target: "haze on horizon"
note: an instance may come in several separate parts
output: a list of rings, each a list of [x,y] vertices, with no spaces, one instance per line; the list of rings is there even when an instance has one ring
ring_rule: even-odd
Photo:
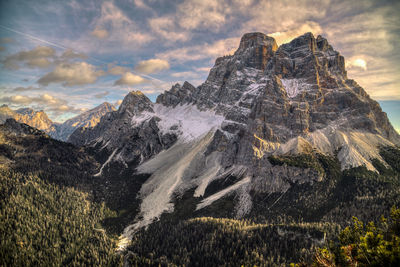
[[[188,81],[197,86],[203,82],[217,57],[232,53],[238,46],[240,38],[244,33],[256,31],[265,33],[275,38],[279,45],[307,32],[311,32],[316,36],[320,34],[327,38],[331,45],[345,57],[348,76],[358,82],[374,100],[378,100],[396,129],[400,129],[400,48],[400,2],[371,0],[363,1],[310,0],[286,1],[227,0],[223,1],[197,0],[165,1],[161,0],[103,1],[38,1],[17,0],[0,2],[0,104],[8,104],[11,108],[28,107],[45,110],[54,121],[62,121],[103,102],[118,103],[130,90],[140,90],[153,100],[160,93],[178,82]]]

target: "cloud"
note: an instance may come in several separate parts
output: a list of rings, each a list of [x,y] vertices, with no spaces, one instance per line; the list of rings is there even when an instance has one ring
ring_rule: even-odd
[[[100,39],[104,39],[108,37],[109,35],[108,31],[104,29],[98,28],[97,28],[91,32],[91,35]]]
[[[24,106],[25,107],[28,105],[34,105],[36,109],[41,109],[59,114],[65,112],[75,112],[75,113],[80,111],[80,109],[76,109],[69,105],[67,101],[53,96],[49,94],[45,93],[45,94],[34,96],[17,95],[7,96],[0,98],[0,102],[9,104],[10,105]]]
[[[56,55],[54,49],[50,47],[42,46],[38,46],[31,50],[27,51],[23,51],[7,56],[2,62],[5,68],[10,69],[20,69],[20,64],[24,64],[29,67],[35,67],[44,68],[49,66],[53,62],[49,59],[54,59]]]
[[[32,103],[32,99],[29,97],[21,95],[16,95],[12,96],[7,96],[0,98],[0,101],[4,103],[19,104],[24,104],[24,105]]]
[[[140,61],[135,68],[136,71],[147,74],[155,73],[160,71],[165,70],[170,68],[168,61],[161,59],[148,59],[150,60]]]
[[[213,31],[217,30],[227,22],[227,17],[232,11],[232,5],[226,1],[202,0],[187,0],[177,6],[177,16],[180,27],[191,30],[199,28],[204,28]]]
[[[174,77],[187,79],[192,78],[198,78],[200,77],[199,73],[192,71],[186,71],[184,72],[180,72],[172,73],[171,76]]]
[[[321,26],[317,23],[312,21],[308,21],[303,24],[297,27],[293,28],[289,30],[271,33],[272,34],[268,34],[268,36],[273,37],[276,41],[278,45],[284,44],[289,42],[295,38],[303,34],[308,32],[312,32],[315,36],[319,35],[323,33]]]
[[[180,30],[177,26],[175,20],[175,18],[164,16],[165,17],[160,17],[149,19],[148,22],[153,32],[157,34],[163,38],[174,42],[182,41],[186,41],[191,38],[189,37],[191,36],[190,32],[184,30]]]
[[[32,91],[41,90],[41,88],[37,87],[29,86],[27,87],[17,87],[11,90],[15,92],[19,92]]]
[[[361,58],[354,58],[354,57],[348,60],[346,65],[347,69],[355,68],[359,68],[365,71],[367,70],[367,64],[365,60]]]
[[[86,59],[87,57],[88,56],[82,53],[76,52],[71,49],[66,49],[60,57],[61,60],[68,60],[76,58],[82,59]]]
[[[4,38],[0,38],[0,44],[6,44],[13,43],[14,41],[14,39],[7,37],[2,37]]]
[[[148,82],[149,81],[145,79],[140,76],[127,72],[118,80],[113,84],[116,85],[129,85],[131,86],[141,84]]]
[[[211,68],[209,67],[199,67],[194,69],[197,71],[200,72],[209,72]]]
[[[302,0],[298,1],[294,4],[292,0],[282,0],[280,1],[261,1],[256,3],[249,9],[245,11],[249,17],[242,25],[240,31],[242,33],[254,31],[262,31],[272,33],[289,31],[298,28],[298,25],[302,25],[308,21],[317,21],[326,17],[327,12],[330,7],[330,0],[323,0],[319,1],[309,0]]]
[[[46,86],[51,83],[61,83],[65,86],[70,86],[90,84],[96,82],[97,78],[105,74],[103,71],[97,70],[93,65],[83,62],[78,62],[74,63],[62,63],[56,66],[52,72],[48,73],[39,79],[38,83]]]
[[[135,6],[138,8],[145,10],[149,10],[152,11],[152,8],[147,5],[147,4],[142,1],[144,0],[135,0],[133,1]]]
[[[97,37],[106,37],[102,31],[107,31],[108,35],[106,39],[114,44],[129,46],[127,45],[141,45],[147,43],[154,38],[151,34],[139,31],[142,30],[137,26],[135,22],[125,15],[123,11],[119,8],[112,2],[103,2],[101,6],[101,13],[94,23],[95,25],[95,29],[92,34],[97,30]],[[115,49],[115,45],[111,48]]]
[[[114,75],[122,75],[127,72],[128,72],[128,68],[120,66],[116,66],[112,64],[108,64],[108,73]]]
[[[240,37],[234,38],[228,38],[219,40],[214,42],[210,44],[205,44],[185,47],[176,49],[168,50],[168,51],[156,54],[157,57],[170,61],[175,61],[181,63],[189,61],[193,61],[200,60],[208,58],[213,59],[220,56],[231,54],[239,47]]]
[[[103,98],[108,95],[109,95],[109,92],[107,91],[103,91],[105,92],[99,93],[94,95],[95,98]]]
[[[56,63],[67,62],[73,59],[85,59],[88,57],[84,54],[76,52],[71,49],[67,49],[59,56],[57,55],[55,50],[51,47],[45,46],[38,46],[31,50],[25,51],[21,51],[17,53],[7,56],[2,62],[5,68],[13,70],[20,69],[21,65],[26,66],[32,68],[47,68]]]

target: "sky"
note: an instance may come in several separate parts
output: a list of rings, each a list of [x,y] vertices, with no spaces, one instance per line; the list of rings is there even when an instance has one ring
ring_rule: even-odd
[[[364,0],[345,1],[333,0],[264,1],[248,0],[147,0],[102,1],[98,0],[73,1],[59,0],[15,0],[0,2],[0,104],[8,104],[11,108],[28,107],[45,110],[52,120],[60,122],[106,101],[117,105],[130,90],[141,90],[154,101],[157,95],[170,88],[174,83],[188,81],[197,86],[205,80],[217,57],[230,54],[238,47],[241,36],[248,32],[262,32],[275,38],[279,46],[307,32],[326,37],[330,44],[345,57],[348,76],[358,82],[372,98],[378,101],[396,129],[400,129],[400,1]]]

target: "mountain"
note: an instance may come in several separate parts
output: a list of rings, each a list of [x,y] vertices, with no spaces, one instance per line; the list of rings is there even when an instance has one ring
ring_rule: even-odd
[[[115,169],[136,168],[134,175],[147,174],[151,175],[142,186],[138,195],[140,202],[140,210],[132,224],[125,229],[120,245],[125,246],[134,233],[167,213],[183,216],[226,216],[237,218],[260,216],[275,218],[281,213],[284,218],[311,219],[313,214],[320,220],[342,221],[334,218],[340,206],[343,213],[355,211],[358,204],[365,216],[398,202],[398,197],[393,197],[393,191],[384,185],[382,190],[392,197],[387,202],[378,204],[378,199],[372,196],[373,207],[366,211],[366,202],[357,202],[355,196],[367,197],[377,178],[395,168],[392,161],[400,143],[400,137],[378,104],[355,81],[348,78],[343,57],[322,37],[307,33],[279,47],[273,38],[261,33],[248,33],[242,37],[239,47],[233,55],[218,58],[206,81],[197,88],[187,82],[175,85],[158,97],[156,103],[152,103],[144,94],[139,91],[128,93],[117,111],[110,112],[103,116],[94,128],[78,128],[67,140],[79,146],[84,145],[96,152],[102,165],[95,176],[106,176]],[[359,177],[376,177],[371,180],[364,180]],[[391,179],[399,179],[396,173]],[[346,189],[345,183],[352,183]]]
[[[4,123],[8,118],[13,118],[18,121],[24,123],[31,125],[33,127],[48,133],[52,133],[56,132],[56,125],[48,118],[47,114],[43,111],[35,111],[30,108],[23,108],[16,110],[12,110],[6,105],[2,105],[0,108],[0,123]]]
[[[68,120],[61,124],[51,121],[44,111],[35,111],[30,108],[23,108],[16,110],[11,110],[8,106],[4,105],[0,107],[0,123],[4,123],[7,118],[12,118],[19,122],[24,123],[43,131],[56,139],[64,141],[67,140],[74,130],[81,127],[94,127],[100,120],[103,115],[111,111],[115,110],[114,106],[107,102],[105,102],[100,105]]]
[[[57,131],[58,139],[63,140],[67,140],[69,136],[73,133],[73,131],[81,127],[93,127],[99,122],[101,117],[107,113],[113,111],[115,111],[115,107],[111,104],[106,101],[98,106],[72,118],[67,120],[59,126]]]

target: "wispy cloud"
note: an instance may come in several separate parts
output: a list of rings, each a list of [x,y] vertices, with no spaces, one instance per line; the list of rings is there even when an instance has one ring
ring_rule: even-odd
[[[54,58],[56,54],[55,50],[53,48],[45,46],[38,46],[31,50],[27,51],[23,51],[7,56],[2,62],[5,68],[12,69],[19,69],[21,64],[30,67],[35,67],[44,68],[49,66]]]
[[[141,84],[148,82],[149,81],[145,79],[140,76],[128,72],[124,74],[123,73],[122,77],[115,82],[114,85],[121,85],[119,86],[125,85],[129,85],[131,86]]]
[[[219,40],[210,44],[206,43],[206,44],[192,46],[169,50],[161,53],[156,54],[157,57],[167,60],[174,61],[180,63],[205,59],[214,59],[220,56],[231,54],[236,50],[240,41],[240,37],[236,38],[230,38]]]
[[[91,32],[91,36],[92,34],[93,36],[98,38],[101,39],[107,38],[109,35],[108,31],[104,29],[98,28],[97,28]]]
[[[94,95],[95,98],[101,99],[110,94],[110,92],[109,91],[105,91],[101,93],[99,93]]]
[[[143,61],[141,61],[136,65],[135,70],[136,71],[146,74],[149,74],[159,72],[163,70],[166,70],[170,68],[170,64],[165,60],[155,58],[157,59],[151,59]]]
[[[90,84],[96,82],[97,78],[104,75],[104,71],[96,70],[96,67],[90,64],[83,62],[79,62],[75,63],[62,63],[56,66],[52,72],[48,73],[39,79],[38,82],[40,84],[46,86],[51,83],[61,83],[65,86],[70,86]]]

